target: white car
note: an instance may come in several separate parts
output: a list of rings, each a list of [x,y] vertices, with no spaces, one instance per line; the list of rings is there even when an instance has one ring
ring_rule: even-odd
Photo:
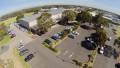
[[[109,41],[113,38],[109,37],[108,40]]]
[[[17,49],[20,50],[25,47],[24,46],[24,45],[19,45],[18,44]]]
[[[24,46],[24,45],[22,40],[21,39],[18,45],[17,44],[17,49],[19,50],[25,47]]]
[[[75,35],[79,35],[79,33],[74,31],[72,33]]]
[[[101,47],[99,51],[100,54],[103,54],[104,52],[104,47]]]

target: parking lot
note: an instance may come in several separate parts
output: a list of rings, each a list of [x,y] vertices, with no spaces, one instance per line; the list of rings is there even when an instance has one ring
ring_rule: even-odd
[[[46,39],[50,37],[54,34],[61,31],[65,28],[65,26],[61,26],[60,25],[56,26],[51,29],[49,30],[51,31],[49,31],[45,34],[41,36],[36,36],[36,38],[34,39],[35,40],[29,43],[24,46],[25,49],[29,49],[30,53],[31,53],[35,56],[33,58],[28,61],[28,62],[31,66],[33,68],[39,68],[37,67],[44,68],[59,68],[57,67],[62,68],[72,68],[77,67],[75,65],[71,65],[71,64],[64,62],[63,64],[63,61],[56,56],[53,52],[46,48],[47,47],[42,46],[42,42]],[[25,58],[26,56],[27,55],[22,56]]]
[[[81,47],[81,41],[84,41],[85,39],[85,37],[90,37],[88,36],[92,35],[90,34],[96,32],[93,30],[88,30],[81,28],[80,28],[76,31],[80,34],[78,35],[76,35],[74,39],[69,37],[68,37],[55,47],[59,50],[60,50],[60,53],[56,55],[56,54],[51,51],[43,46],[42,47],[42,42],[46,39],[51,37],[53,35],[58,32],[60,32],[65,29],[65,26],[62,26],[58,25],[52,28],[45,34],[41,36],[36,36],[34,40],[29,43],[25,45],[25,48],[29,50],[29,53],[23,56],[24,58],[28,55],[32,53],[34,56],[33,58],[28,61],[28,62],[31,66],[33,68],[39,68],[37,67],[44,68],[59,68],[57,67],[62,68],[76,68],[78,67],[74,65],[72,61],[72,59],[75,59],[81,62],[87,62],[88,60],[88,56],[90,53],[91,52],[83,47]],[[116,67],[114,65],[116,61],[112,59],[106,57],[99,54],[98,54],[96,58],[95,65],[94,63],[94,68],[98,67],[99,65],[99,68],[112,68]]]
[[[34,56],[30,61],[27,62],[31,65],[31,68],[39,68],[37,67],[42,68],[75,68],[73,67],[77,68],[76,67],[75,65],[72,65],[68,63],[64,62],[55,56],[55,53],[46,48],[46,47],[39,45],[39,43],[40,45],[39,40],[34,40],[36,41],[33,41],[26,45],[25,48],[27,48],[31,51],[33,52]]]
[[[71,59],[76,59],[82,62],[87,62],[88,58],[88,54],[90,54],[90,51],[86,50],[85,48],[81,47],[81,40],[82,42],[85,38],[86,37],[90,36],[91,33],[94,33],[94,31],[85,30],[85,29],[80,28],[76,31],[80,34],[74,38],[75,39],[69,38],[65,39],[61,44],[57,45],[57,47],[56,48],[60,50],[60,54],[56,56],[58,56],[61,60],[62,59],[67,62],[71,62]]]

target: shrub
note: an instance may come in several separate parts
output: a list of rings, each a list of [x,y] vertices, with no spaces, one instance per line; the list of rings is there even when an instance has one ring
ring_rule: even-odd
[[[84,64],[83,68],[88,68],[88,64]]]
[[[82,62],[78,62],[78,65],[81,66],[82,66]]]
[[[82,66],[82,63],[74,59],[72,60],[76,65],[81,66]]]
[[[57,49],[52,47],[52,46],[47,47],[54,52],[56,52],[57,54],[58,50]]]
[[[87,67],[90,68],[94,68],[91,66]]]

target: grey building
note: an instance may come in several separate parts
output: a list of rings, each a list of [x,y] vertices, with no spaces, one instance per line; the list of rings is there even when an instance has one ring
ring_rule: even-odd
[[[40,13],[38,14],[33,14],[33,15],[22,18],[18,21],[20,25],[28,29],[32,28],[36,26],[37,26],[37,18],[40,17],[41,14]]]

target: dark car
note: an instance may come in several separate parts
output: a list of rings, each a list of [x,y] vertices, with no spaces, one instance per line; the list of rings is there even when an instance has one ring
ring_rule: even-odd
[[[11,38],[14,38],[16,35],[17,34],[11,34]]]
[[[57,36],[52,36],[51,38],[55,40],[59,39],[59,37]]]
[[[72,34],[68,35],[68,37],[74,39],[76,37]]]
[[[25,55],[25,54],[29,53],[29,50],[28,49],[24,49],[20,51],[19,54],[21,56]]]
[[[116,68],[120,68],[120,63],[118,63],[116,64],[115,65]]]
[[[109,58],[113,55],[114,49],[110,46],[106,45],[104,48],[104,56],[109,57]]]
[[[95,43],[91,43],[90,41],[82,41],[81,45],[85,48],[89,50],[95,50],[97,46],[96,45]]]
[[[48,39],[47,38],[44,42],[48,44],[49,45],[53,43]]]
[[[27,62],[31,60],[34,56],[33,54],[29,54],[24,60]]]

